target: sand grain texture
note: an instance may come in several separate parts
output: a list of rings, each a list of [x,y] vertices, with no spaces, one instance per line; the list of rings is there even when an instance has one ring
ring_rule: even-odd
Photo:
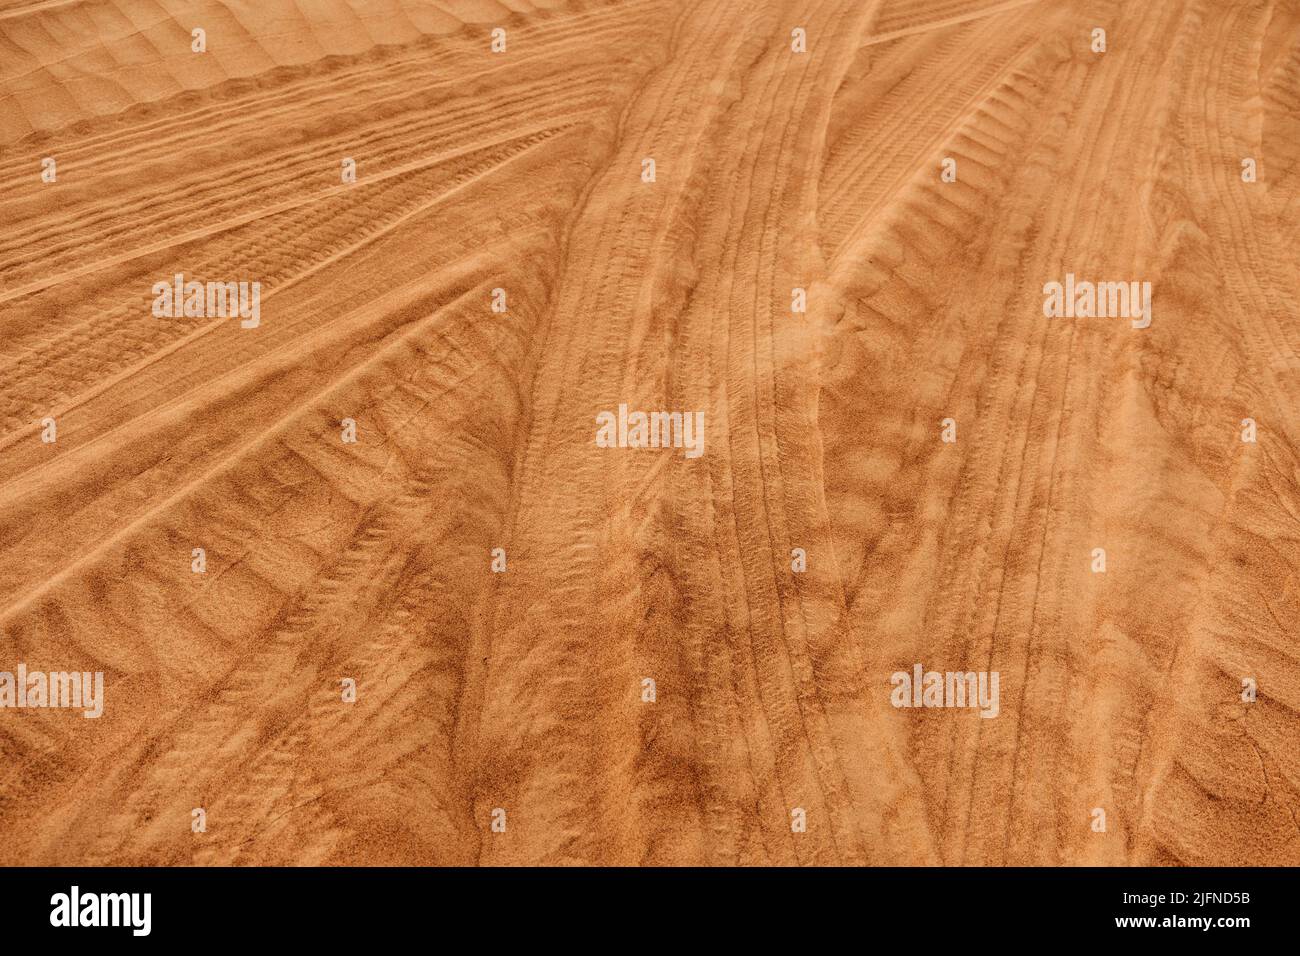
[[[96,721],[60,709],[0,709],[0,864],[1300,864],[1300,4],[1294,0],[344,0],[21,0],[0,7],[0,669],[104,671],[106,714]],[[262,282],[261,323],[151,315],[152,285],[178,272],[202,280]],[[1000,713],[891,707],[891,673],[926,668],[1000,672]],[[596,448],[595,415],[619,407],[705,412],[705,450]],[[1153,320],[1044,318],[1042,287],[1065,277],[1153,283]],[[339,182],[343,157],[357,160],[357,183]],[[807,289],[807,313],[791,313],[792,288]],[[190,52],[193,27],[207,30],[207,53]],[[207,549],[207,573],[191,572],[192,548]],[[57,182],[41,182],[42,158],[57,159]],[[942,158],[957,160],[957,182],[940,181]]]

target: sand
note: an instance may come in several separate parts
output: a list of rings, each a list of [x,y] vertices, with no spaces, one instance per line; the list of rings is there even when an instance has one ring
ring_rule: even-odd
[[[0,671],[103,673],[102,717],[68,707],[0,707],[0,864],[1300,864],[1300,5],[1293,0],[823,0],[264,0],[15,0],[0,13]],[[1044,315],[1047,284],[1149,282],[1150,315]],[[998,674],[998,706],[898,706],[898,677],[924,671]],[[258,284],[258,316],[156,307],[177,274],[185,281]],[[635,446],[639,411],[654,414],[659,448]],[[597,441],[601,413],[615,417],[611,442]]]

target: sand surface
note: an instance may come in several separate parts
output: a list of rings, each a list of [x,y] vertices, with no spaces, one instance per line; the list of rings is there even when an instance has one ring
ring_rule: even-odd
[[[103,672],[104,715],[90,720],[71,708],[0,707],[0,864],[1300,864],[1300,2],[1292,0],[10,0],[0,3],[0,670]],[[997,717],[970,707],[894,707],[892,675],[918,666],[1001,675]],[[1122,317],[1044,317],[1045,283],[1076,279],[1152,284],[1151,326]],[[597,415],[627,409],[703,414],[703,449],[598,447]],[[260,325],[221,315],[154,315],[155,283],[186,280],[260,283]]]

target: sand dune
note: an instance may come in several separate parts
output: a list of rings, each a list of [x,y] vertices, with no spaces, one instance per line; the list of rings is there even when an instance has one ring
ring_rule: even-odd
[[[70,707],[0,706],[0,864],[1300,864],[1300,2],[1204,0],[627,0],[19,0],[0,6],[0,672],[103,673],[102,717]],[[998,674],[996,706],[898,706],[898,676],[928,671]],[[1046,316],[1046,285],[1149,282],[1150,313]],[[692,438],[656,448],[602,447],[597,418],[621,408],[703,423]],[[257,284],[257,313],[158,307],[179,273],[184,281]]]

